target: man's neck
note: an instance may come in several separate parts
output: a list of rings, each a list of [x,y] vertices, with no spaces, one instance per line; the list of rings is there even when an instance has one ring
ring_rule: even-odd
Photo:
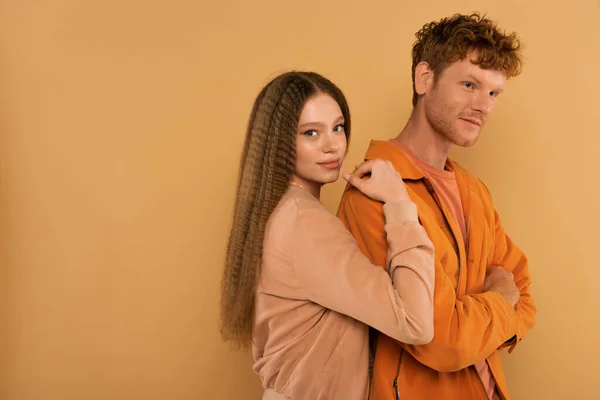
[[[395,139],[400,143],[407,147],[414,155],[428,164],[440,169],[444,169],[452,144],[447,138],[441,135],[433,129],[424,116],[419,119],[417,110],[413,110],[412,114],[404,128]]]

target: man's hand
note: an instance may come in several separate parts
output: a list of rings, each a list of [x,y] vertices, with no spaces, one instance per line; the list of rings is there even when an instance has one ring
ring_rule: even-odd
[[[501,294],[514,308],[520,298],[520,292],[514,281],[514,277],[512,273],[505,270],[501,267],[497,266],[491,268],[486,277],[484,284],[484,291],[493,291]]]

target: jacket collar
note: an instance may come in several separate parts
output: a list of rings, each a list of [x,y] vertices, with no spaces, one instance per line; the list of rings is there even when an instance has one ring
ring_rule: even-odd
[[[393,144],[387,141],[375,140],[371,140],[364,160],[370,160],[380,158],[390,161],[401,173],[404,180],[417,180],[424,179],[425,175],[422,169],[411,161],[411,159],[401,150]],[[448,159],[448,163],[453,171],[458,175],[462,173],[462,170],[460,166],[450,159]]]
[[[364,160],[370,160],[380,158],[390,161],[397,170],[401,171],[402,178],[408,180],[419,180],[424,178],[425,176],[421,168],[420,168],[415,164],[396,146],[386,141],[376,140],[371,140]]]

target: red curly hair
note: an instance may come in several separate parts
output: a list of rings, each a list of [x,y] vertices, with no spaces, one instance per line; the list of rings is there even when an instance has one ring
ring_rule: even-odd
[[[496,23],[477,13],[469,15],[454,14],[454,16],[425,24],[415,35],[417,39],[412,48],[413,107],[417,104],[418,97],[414,85],[416,67],[421,62],[426,62],[432,70],[436,79],[445,68],[453,62],[462,60],[472,55],[474,58],[472,62],[484,69],[493,69],[503,71],[506,75],[507,79],[519,75],[522,69],[521,43],[515,33],[508,34],[497,27]]]

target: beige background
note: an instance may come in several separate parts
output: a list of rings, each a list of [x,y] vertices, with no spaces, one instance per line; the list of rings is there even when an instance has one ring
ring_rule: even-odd
[[[598,180],[594,168],[600,156],[600,130],[593,119],[600,112],[600,4],[599,0],[551,1],[340,1],[236,1],[214,2],[184,0],[52,1],[4,0],[0,4],[0,308],[0,400],[46,400],[259,399],[260,388],[248,354],[232,352],[220,340],[217,329],[219,282],[245,125],[254,97],[271,76],[291,68],[314,70],[331,77],[345,92],[352,108],[354,135],[345,170],[361,158],[370,139],[395,137],[411,110],[410,49],[414,34],[424,22],[457,12],[485,11],[508,29],[519,31],[526,46],[527,65],[523,74],[509,85],[477,147],[454,155],[489,185],[509,232],[530,257],[535,296],[539,309],[537,326],[505,361],[513,399],[600,399],[597,388],[600,331],[597,282]],[[339,183],[326,190],[323,201],[334,211],[343,186]]]

